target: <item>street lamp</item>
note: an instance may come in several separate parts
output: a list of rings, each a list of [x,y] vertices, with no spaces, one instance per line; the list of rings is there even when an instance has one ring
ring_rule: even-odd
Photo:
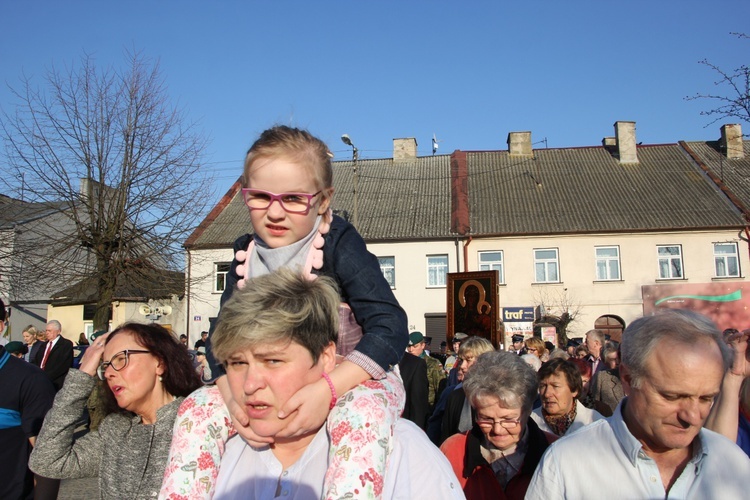
[[[348,134],[343,134],[341,137],[342,142],[352,148],[352,155],[354,179],[354,193],[353,220],[353,224],[356,228],[358,220],[358,175],[357,170],[358,150],[351,140]]]

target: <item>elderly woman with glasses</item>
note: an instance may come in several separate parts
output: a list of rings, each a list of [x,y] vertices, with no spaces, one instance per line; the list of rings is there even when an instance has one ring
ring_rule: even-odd
[[[101,336],[87,349],[79,370],[71,369],[44,422],[28,465],[38,475],[57,479],[98,477],[102,498],[137,498],[156,497],[162,483],[178,408],[183,398],[202,385],[188,353],[168,331],[159,325],[130,323],[121,326],[108,335]],[[91,431],[81,438],[74,440],[74,433],[89,396],[95,386],[97,376],[105,381],[106,393],[113,411],[102,422],[96,431]]]
[[[464,381],[464,390],[474,412],[474,425],[468,432],[454,435],[442,444],[441,449],[452,465],[467,498],[523,499],[531,479],[544,452],[557,437],[540,430],[531,417],[532,406],[537,394],[537,378],[533,369],[517,355],[507,352],[495,351],[480,355]]]

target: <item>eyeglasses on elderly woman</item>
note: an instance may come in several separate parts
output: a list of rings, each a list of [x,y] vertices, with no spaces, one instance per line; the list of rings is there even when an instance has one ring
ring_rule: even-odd
[[[499,425],[505,429],[513,429],[517,427],[521,424],[521,419],[501,419],[497,420],[477,415],[475,421],[479,427],[486,429],[493,429],[497,425]]]
[[[110,366],[116,371],[120,371],[126,367],[129,361],[129,354],[146,353],[151,352],[147,350],[136,350],[130,349],[128,350],[124,350],[117,353],[108,361],[102,362],[97,369],[97,374],[101,380],[105,380],[105,371]]]

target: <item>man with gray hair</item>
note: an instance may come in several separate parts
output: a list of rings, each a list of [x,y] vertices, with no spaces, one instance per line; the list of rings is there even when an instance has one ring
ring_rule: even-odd
[[[591,364],[592,370],[592,376],[598,371],[602,370],[605,368],[600,356],[606,339],[606,337],[603,331],[594,329],[587,332],[585,336],[585,342],[590,354],[586,359]]]
[[[611,417],[593,423],[555,443],[545,454],[533,478],[526,499],[583,498],[744,498],[747,494],[747,479],[750,475],[750,459],[734,443],[714,432],[702,428],[715,398],[719,393],[724,372],[730,367],[731,354],[714,324],[698,313],[682,310],[668,310],[660,314],[635,320],[622,335],[620,375],[627,397],[622,400]]]
[[[59,321],[55,320],[51,320],[47,323],[45,331],[47,340],[40,366],[52,382],[57,392],[62,386],[68,371],[73,366],[73,343],[61,335],[62,327]]]

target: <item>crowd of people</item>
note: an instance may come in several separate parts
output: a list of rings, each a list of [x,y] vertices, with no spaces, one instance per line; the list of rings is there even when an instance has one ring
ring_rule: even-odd
[[[5,463],[19,464],[0,486],[1,498],[29,498],[36,483],[35,498],[55,498],[56,479],[97,477],[102,498],[357,498],[380,499],[403,498],[741,498],[750,469],[750,365],[747,333],[736,331],[722,335],[708,319],[690,311],[670,310],[634,321],[622,334],[622,344],[610,342],[600,330],[587,331],[584,343],[560,348],[537,337],[514,336],[507,351],[499,350],[486,338],[457,331],[437,353],[430,353],[429,336],[407,330],[407,317],[355,227],[331,213],[332,187],[331,153],[323,142],[303,130],[280,126],[264,131],[248,152],[244,164],[242,193],[254,232],[237,238],[217,321],[189,350],[187,335],[177,337],[157,324],[127,323],[92,337],[78,368],[71,368],[73,343],[61,336],[62,325],[49,320],[42,339],[30,328],[20,341],[0,348],[0,455]],[[93,405],[104,414],[82,438],[75,435],[82,412]]]

